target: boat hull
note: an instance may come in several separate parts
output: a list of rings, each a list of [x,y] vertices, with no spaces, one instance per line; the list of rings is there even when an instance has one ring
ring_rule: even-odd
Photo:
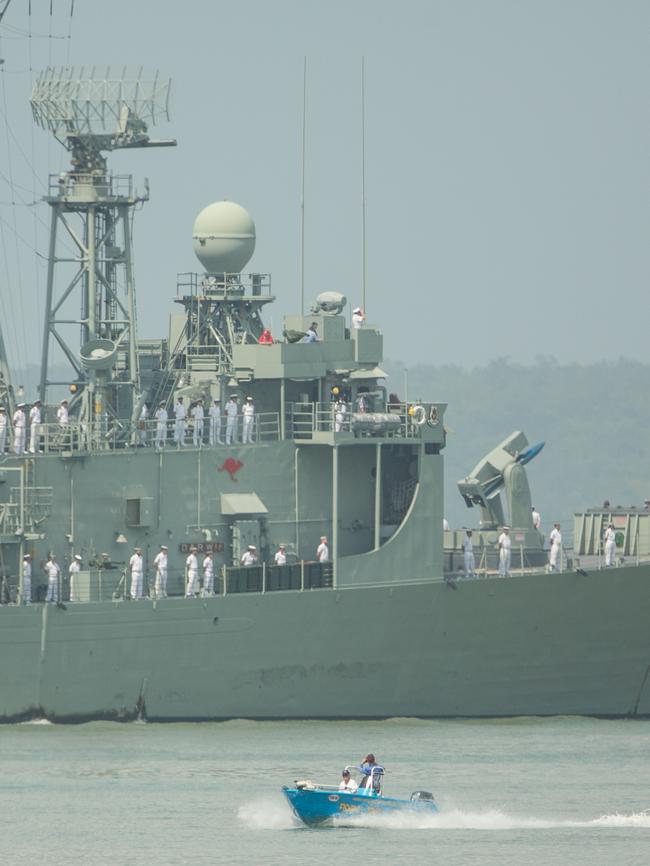
[[[0,719],[7,721],[39,716],[55,721],[133,718],[141,714],[154,721],[244,718],[378,718],[394,716],[459,717],[574,714],[618,717],[650,715],[650,640],[647,625],[650,608],[650,568],[642,566],[580,573],[541,574],[458,582],[454,587],[442,581],[379,587],[239,594],[211,599],[94,603],[0,608]]]
[[[350,819],[396,813],[423,814],[431,815],[439,812],[433,800],[406,800],[377,796],[368,796],[358,793],[290,788],[285,786],[282,790],[290,804],[295,815],[304,823],[311,826],[318,825],[337,819]]]

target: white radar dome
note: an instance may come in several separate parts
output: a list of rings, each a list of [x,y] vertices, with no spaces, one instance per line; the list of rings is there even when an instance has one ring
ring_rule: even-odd
[[[193,231],[193,247],[196,255],[208,274],[240,273],[252,257],[255,247],[256,238],[254,222],[246,210],[238,204],[228,201],[219,201],[209,205],[200,212],[195,221]]]

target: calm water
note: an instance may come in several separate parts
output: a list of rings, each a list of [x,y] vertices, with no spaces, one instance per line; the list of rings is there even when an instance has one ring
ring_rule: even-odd
[[[16,864],[90,864],[292,864],[414,864],[504,866],[512,865],[643,866],[650,864],[650,722],[599,721],[568,718],[544,720],[430,722],[413,720],[360,723],[305,722],[263,723],[241,721],[198,725],[94,724],[72,727],[33,723],[0,728],[2,756],[0,862],[4,866]],[[437,817],[377,819],[366,826],[308,829],[295,823],[278,788],[296,778],[336,782],[344,764],[358,760],[371,749],[387,767],[386,793],[402,796],[419,787],[433,791],[442,811]]]

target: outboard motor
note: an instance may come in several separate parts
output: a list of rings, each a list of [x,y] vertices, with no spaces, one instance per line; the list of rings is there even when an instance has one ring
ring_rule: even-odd
[[[412,801],[434,801],[434,797],[431,792],[423,791],[416,791],[411,794],[410,799]]]

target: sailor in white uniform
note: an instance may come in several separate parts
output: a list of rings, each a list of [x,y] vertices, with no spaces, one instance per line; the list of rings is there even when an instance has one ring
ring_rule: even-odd
[[[334,428],[335,432],[340,432],[344,430],[346,426],[347,405],[344,397],[341,396],[334,405]]]
[[[6,409],[4,406],[0,406],[0,454],[5,454],[7,447],[7,441],[8,419]]]
[[[613,567],[615,563],[616,544],[614,527],[612,523],[610,523],[607,528],[604,534],[605,566],[608,567]]]
[[[443,517],[443,531],[449,531],[450,527],[448,522],[446,518]]]
[[[166,586],[167,588],[168,560],[168,547],[162,544],[159,551],[153,561],[156,572],[154,590],[156,598],[163,598],[167,596]]]
[[[58,602],[59,598],[59,586],[60,568],[57,562],[54,554],[50,554],[47,561],[43,567],[48,579],[48,587],[46,597],[46,602]]]
[[[226,426],[226,433],[225,438],[226,444],[237,443],[237,418],[238,412],[237,395],[231,395],[227,403],[226,402],[225,412],[227,417]]]
[[[549,567],[550,571],[559,571],[558,564],[561,553],[562,538],[560,530],[560,523],[555,523],[554,527],[549,536],[550,547],[549,562]]]
[[[274,557],[275,565],[280,566],[286,566],[286,548],[284,544],[280,544],[279,548]]]
[[[242,444],[252,444],[253,440],[254,419],[255,409],[252,397],[251,396],[247,396],[242,409],[243,421]]]
[[[499,575],[503,577],[508,576],[510,571],[511,553],[511,540],[508,526],[504,526],[501,534],[498,539],[499,557]]]
[[[57,419],[59,426],[61,447],[66,448],[70,446],[68,430],[69,418],[68,401],[64,399],[61,402],[57,410]]]
[[[532,508],[532,520],[534,528],[539,531],[541,528],[541,517],[540,513],[536,510],[534,506]]]
[[[141,599],[143,596],[143,559],[142,552],[140,547],[135,547],[134,552],[129,561],[131,573],[131,580],[130,595],[132,599]]]
[[[464,559],[464,574],[465,578],[475,578],[475,559],[473,549],[472,529],[468,529],[462,544]]]
[[[13,449],[15,454],[21,454],[26,453],[26,425],[25,404],[19,402],[13,416],[13,435],[14,433]]]
[[[203,442],[204,414],[203,399],[198,399],[196,404],[193,408],[191,412],[193,420],[193,443],[194,447],[200,447]]]
[[[257,553],[256,546],[251,544],[252,545],[248,545],[247,549],[242,555],[240,559],[240,565],[245,567],[257,565],[258,563],[258,557]]]
[[[190,552],[186,559],[186,576],[187,580],[186,587],[186,597],[191,598],[195,597],[198,587],[198,566],[197,549],[194,545],[190,550]]]
[[[22,576],[23,580],[21,603],[27,605],[31,603],[31,588],[32,566],[32,558],[30,554],[25,554],[23,557]]]
[[[174,438],[177,447],[183,447],[185,443],[186,410],[183,401],[183,396],[178,397],[178,398],[174,408],[175,415]]]
[[[363,325],[365,320],[365,316],[362,309],[359,307],[354,307],[352,314],[352,326],[354,330],[361,329]]]
[[[139,444],[141,447],[145,447],[147,443],[147,426],[149,411],[146,403],[143,403],[139,416],[138,433]]]
[[[29,452],[33,454],[38,452],[40,454],[40,444],[42,415],[41,414],[41,400],[36,400],[31,409],[29,414],[30,428],[30,439]]]
[[[80,555],[75,554],[69,566],[70,592],[70,602],[75,602],[79,601],[78,592],[79,587],[77,585],[76,575],[80,572],[80,566],[82,559]]]
[[[209,409],[209,445],[222,444],[221,433],[221,402],[218,398],[213,400],[213,402]]]
[[[207,551],[202,563],[203,575],[203,589],[202,594],[204,598],[211,597],[214,595],[213,587],[214,585],[214,568],[213,555],[211,551]]]
[[[168,414],[165,406],[165,402],[161,401],[155,414],[156,423],[155,448],[159,450],[163,448],[166,442]]]
[[[317,547],[316,556],[318,562],[325,562],[329,560],[329,551],[328,540],[326,536],[321,536],[319,546]]]

